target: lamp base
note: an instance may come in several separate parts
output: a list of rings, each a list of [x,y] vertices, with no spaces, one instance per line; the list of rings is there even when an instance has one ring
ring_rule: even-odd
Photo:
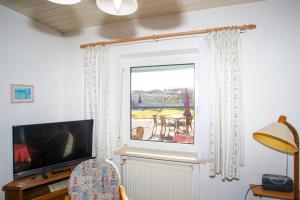
[[[262,188],[266,190],[269,190],[283,192],[292,192],[294,187],[294,184],[292,178],[285,176],[273,174],[264,174],[262,177]]]

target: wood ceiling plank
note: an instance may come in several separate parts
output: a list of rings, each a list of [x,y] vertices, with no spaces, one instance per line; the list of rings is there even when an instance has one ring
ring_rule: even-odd
[[[31,7],[31,15],[37,15],[38,13],[42,13],[46,11],[55,9],[61,7],[65,6],[63,5],[53,3],[49,3],[45,2],[47,3],[39,4],[35,5]]]
[[[94,7],[90,7],[88,8],[82,9],[78,11],[74,11],[66,12],[62,14],[52,16],[44,18],[40,18],[40,20],[46,23],[54,22],[62,20],[64,20],[75,17],[85,17],[87,15],[101,15],[100,11],[96,8]]]
[[[173,0],[158,1],[160,0],[152,2],[147,2],[139,4],[139,9],[142,10],[151,8],[164,7],[174,5],[181,6],[181,1]]]
[[[143,11],[137,12],[138,17],[136,18],[143,18],[157,16],[165,15],[173,13],[177,13],[181,11],[182,8],[177,6],[178,5],[169,5],[171,6],[163,7],[159,7],[148,9],[144,9]]]
[[[101,15],[90,12],[88,12],[86,13],[81,15],[77,15],[69,14],[65,16],[62,16],[58,19],[59,18],[47,19],[47,21],[44,21],[43,19],[43,23],[50,24],[66,24],[63,22],[70,21],[78,20],[80,19],[81,21],[85,21],[89,19],[90,17],[95,18],[93,17],[104,18],[104,15]]]
[[[99,19],[99,16],[103,16],[103,19],[105,15],[99,15],[98,11],[99,12],[102,12],[97,9],[96,8],[96,12],[91,11],[87,9],[86,11],[84,10],[79,10],[81,11],[75,14],[73,12],[69,12],[62,15],[58,15],[54,17],[50,17],[45,20],[40,20],[43,21],[45,23],[50,24],[53,26],[60,25],[64,25],[72,22],[70,21],[74,21],[75,16],[76,17],[82,19],[89,20]],[[151,9],[156,9],[154,10],[158,9],[156,8],[165,9],[164,7],[174,8],[175,6],[172,7],[173,3],[169,0],[170,1],[164,1],[164,5],[160,3],[151,5],[151,7],[145,8],[142,9],[143,12],[148,10]],[[121,20],[117,20],[115,21],[119,21]],[[108,15],[105,16],[108,17]],[[137,17],[132,17],[135,18]]]
[[[99,25],[103,24],[104,21],[107,21],[107,19],[109,20],[109,23],[112,22],[124,21],[121,19],[120,18],[105,18],[97,16],[91,16],[85,19],[86,20],[81,20],[80,22],[80,26],[85,27],[89,25],[97,24]],[[64,23],[66,24],[54,24],[54,26],[60,29],[60,28],[67,27],[73,27],[77,26],[78,27],[75,23],[68,23],[70,24]],[[124,19],[124,20],[128,20],[129,19]]]
[[[141,11],[136,15],[131,17],[131,19],[136,18],[142,15],[143,16],[152,16],[158,13],[161,14],[165,11],[167,11],[167,13],[171,13],[178,12],[178,6],[173,4],[168,4],[164,6],[158,5],[156,7],[144,9]],[[85,20],[81,20],[81,25],[85,25],[84,26],[88,25],[91,20],[91,24],[95,24],[94,20],[95,21],[97,21],[97,24],[103,24],[102,20],[103,18],[104,17],[99,17],[99,15],[97,15],[89,13],[83,16],[80,16],[80,19],[84,19]],[[49,22],[49,26],[50,25],[59,29],[63,27],[64,26],[70,26],[67,24],[72,24],[72,19],[68,19],[60,21],[53,22]],[[106,19],[105,23],[109,23],[129,20],[127,19],[122,19],[122,17],[113,17],[115,18],[110,17]]]
[[[107,24],[125,21],[129,20],[116,17],[112,18],[113,17],[106,19],[105,23],[103,23],[103,18],[97,18],[96,16],[94,17],[89,18],[85,21],[81,21],[81,23],[79,27],[77,24],[71,24],[73,23],[56,26],[53,26],[63,32],[75,31],[92,26]],[[158,7],[155,9],[149,9],[143,10],[143,12],[140,11],[140,14],[137,15],[139,16],[131,17],[131,19],[136,18],[144,18],[153,16],[162,15],[166,14],[166,12],[169,14],[178,12],[178,7],[175,5],[171,6],[170,6],[167,8]]]
[[[244,1],[238,0],[229,0],[225,1],[219,0],[208,1],[196,0],[189,0],[184,2],[183,1],[182,9],[183,7],[183,11],[200,10],[212,8],[221,7],[230,5],[234,5],[239,4],[253,2],[260,1],[264,1],[262,0],[242,0]]]
[[[14,0],[16,1],[11,1],[7,3],[7,7],[11,7],[11,6],[15,8],[24,9],[24,8],[36,5],[43,3],[45,3],[48,1],[44,0]]]
[[[25,15],[26,16],[31,17],[31,12],[33,11],[33,7],[38,5],[47,4],[47,1],[43,0],[15,0],[17,1],[13,1],[6,3],[4,3],[2,4],[9,8]]]
[[[60,15],[62,15],[69,12],[80,12],[80,10],[83,10],[89,8],[95,8],[96,6],[92,4],[88,3],[84,3],[86,4],[81,4],[81,6],[77,5],[67,6],[63,6],[52,9],[48,9],[47,11],[41,12],[36,12],[31,14],[37,18],[41,19],[55,16]]]
[[[7,3],[11,3],[17,0],[0,0],[0,4]]]
[[[128,21],[128,19],[126,18],[116,18],[112,17],[114,18],[108,18],[90,19],[81,22],[80,26],[77,25],[79,24],[73,24],[58,26],[56,28],[60,29],[62,33],[73,31],[77,31],[81,29],[93,26],[98,26],[103,25],[103,21],[105,21],[105,24],[107,24],[119,22]]]
[[[198,10],[223,6],[253,2],[264,1],[266,0],[138,0],[139,7],[136,13],[126,17],[119,17],[107,15],[98,9],[95,0],[83,0],[77,4],[68,6],[56,4],[45,0],[0,0],[0,4],[12,9],[49,26],[58,31],[62,32],[75,31],[92,26],[101,25],[125,21],[132,19],[136,19],[157,16],[193,10]]]

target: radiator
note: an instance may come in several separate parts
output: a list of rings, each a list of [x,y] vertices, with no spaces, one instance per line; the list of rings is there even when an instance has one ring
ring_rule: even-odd
[[[126,159],[125,163],[123,166],[123,177],[124,183],[126,190],[127,195],[130,200],[192,200],[192,165],[186,164],[180,164],[171,162],[159,161],[148,159],[143,160],[135,159]]]

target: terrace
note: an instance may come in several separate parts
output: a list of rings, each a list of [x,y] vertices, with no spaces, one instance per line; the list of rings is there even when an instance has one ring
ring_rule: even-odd
[[[183,115],[184,111],[183,108],[176,107],[174,108],[168,107],[166,108],[161,108],[159,109],[151,108],[135,110],[132,113],[133,118],[132,121],[132,139],[141,140],[155,141],[160,142],[169,142],[194,144],[194,125],[193,114],[187,117]],[[193,109],[191,109],[191,113],[195,113]]]
[[[183,143],[194,144],[194,107],[195,103],[194,92],[194,64],[179,64],[177,65],[154,66],[140,67],[135,67],[131,68],[131,139],[136,140],[141,140],[161,142]]]

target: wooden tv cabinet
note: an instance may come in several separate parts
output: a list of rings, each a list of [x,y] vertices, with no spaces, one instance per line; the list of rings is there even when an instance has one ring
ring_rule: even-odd
[[[75,166],[69,166],[70,170],[55,173],[51,172],[44,173],[49,177],[44,179],[40,173],[33,179],[30,177],[20,179],[12,181],[3,186],[2,190],[5,192],[5,200],[63,200],[68,193],[66,188],[61,189],[53,192],[50,191],[49,186],[54,183],[69,179],[70,175],[72,171]]]

